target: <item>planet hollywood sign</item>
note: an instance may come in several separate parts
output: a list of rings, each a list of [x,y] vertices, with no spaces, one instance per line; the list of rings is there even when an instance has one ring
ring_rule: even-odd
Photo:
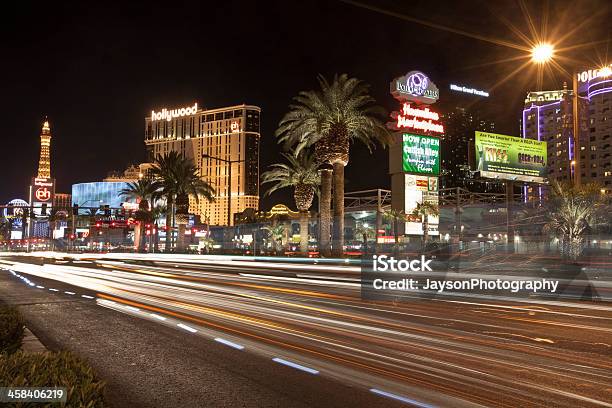
[[[160,111],[156,112],[153,109],[151,112],[151,121],[160,120],[165,120],[170,121],[175,118],[194,115],[197,113],[198,108],[198,104],[196,103],[191,107],[187,107],[169,110],[164,108]]]

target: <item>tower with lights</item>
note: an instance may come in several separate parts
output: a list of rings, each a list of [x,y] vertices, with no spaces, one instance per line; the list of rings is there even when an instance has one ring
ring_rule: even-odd
[[[49,123],[47,119],[45,119],[41,132],[40,137],[40,154],[38,172],[37,178],[43,178],[48,179],[51,177],[50,162],[50,155],[51,133]]]

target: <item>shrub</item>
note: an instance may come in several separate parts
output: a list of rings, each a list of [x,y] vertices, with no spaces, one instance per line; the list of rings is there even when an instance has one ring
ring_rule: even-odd
[[[0,306],[0,353],[6,353],[10,354],[16,352],[21,346],[24,333],[24,322],[22,316],[15,307]]]
[[[93,369],[85,362],[70,352],[25,353],[20,351],[10,355],[6,354],[0,355],[0,384],[5,387],[66,387],[67,393],[66,407],[83,407],[92,408],[105,406],[103,395],[105,385],[103,381],[98,380],[94,374]],[[40,407],[41,403],[22,403],[20,407]]]

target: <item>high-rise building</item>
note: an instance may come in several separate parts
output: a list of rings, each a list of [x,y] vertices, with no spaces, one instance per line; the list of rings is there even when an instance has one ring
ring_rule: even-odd
[[[577,172],[581,183],[595,182],[601,184],[605,193],[612,193],[612,85],[612,79],[602,74],[590,74],[586,72],[577,74],[578,96],[577,102],[578,114],[577,122],[578,138],[574,137],[574,92],[565,85],[562,90],[550,91],[528,92],[522,117],[522,137],[547,141],[548,169],[549,180],[567,181],[576,180]],[[579,158],[575,157],[579,150]]]
[[[203,181],[209,182],[215,190],[215,201],[211,202],[202,199],[197,202],[194,197],[190,197],[189,211],[201,217],[202,221],[215,225],[233,225],[233,214],[241,212],[248,208],[259,209],[259,172],[260,116],[261,110],[258,106],[240,105],[215,109],[200,109],[197,103],[193,106],[179,109],[152,111],[150,116],[145,118],[145,142],[150,161],[171,151],[176,151],[194,162]]]
[[[50,160],[50,153],[51,135],[50,128],[48,120],[45,119],[40,136],[40,154],[38,172],[37,178],[43,178],[47,179],[51,177]]]
[[[471,191],[490,192],[497,191],[501,188],[500,183],[493,180],[475,178],[470,168],[470,161],[474,147],[475,131],[495,132],[495,122],[483,119],[475,110],[463,107],[456,107],[441,114],[445,132],[442,138],[441,170],[440,189],[459,187],[465,188]]]

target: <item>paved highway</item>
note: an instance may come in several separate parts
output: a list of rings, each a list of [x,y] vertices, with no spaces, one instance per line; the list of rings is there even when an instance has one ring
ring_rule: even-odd
[[[200,257],[152,255],[82,255],[71,258],[55,254],[41,254],[37,256],[0,256],[0,266],[34,291],[54,291],[52,285],[38,285],[37,278],[69,284],[73,289],[54,292],[55,296],[90,296],[100,306],[172,327],[188,336],[200,336],[241,353],[253,353],[271,358],[308,376],[318,376],[354,386],[385,399],[420,407],[519,407],[540,406],[571,407],[612,406],[612,361],[611,357],[612,308],[607,301],[594,302],[571,299],[508,298],[452,296],[422,297],[416,294],[386,302],[362,301],[356,267],[259,262],[226,257]]]

